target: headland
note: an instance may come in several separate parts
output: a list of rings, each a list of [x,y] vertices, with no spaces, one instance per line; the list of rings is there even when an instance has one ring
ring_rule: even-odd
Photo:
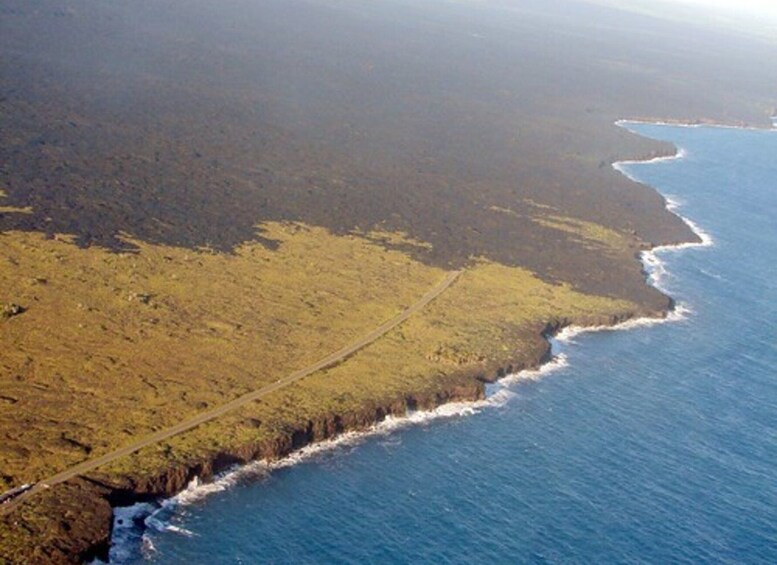
[[[385,5],[267,2],[246,6],[180,2],[141,8],[84,0],[65,10],[54,0],[13,1],[3,8],[0,185],[1,297],[0,354],[0,491],[36,483],[213,410],[315,364],[403,313],[453,271],[466,271],[454,285],[381,337],[339,362],[199,426],[26,497],[0,520],[0,556],[10,562],[72,562],[106,554],[113,506],[173,495],[196,477],[204,481],[234,464],[282,458],[302,446],[374,425],[386,417],[484,397],[484,383],[548,360],[548,336],[567,326],[608,326],[640,317],[664,318],[672,300],[646,283],[639,255],[651,249],[698,239],[656,192],[613,171],[615,161],[671,156],[673,146],[635,136],[613,124],[620,116],[710,116],[723,123],[767,124],[774,108],[771,77],[752,62],[766,47],[754,44],[716,58],[719,70],[744,86],[733,93],[703,67],[716,36],[698,29],[689,47],[656,53],[655,42],[570,24],[566,13],[472,11],[458,7],[402,6],[400,18]],[[580,21],[616,21],[627,29],[649,28],[662,38],[678,37],[676,27],[579,4]],[[536,30],[552,20],[556,43]],[[315,17],[300,19],[300,6]]]

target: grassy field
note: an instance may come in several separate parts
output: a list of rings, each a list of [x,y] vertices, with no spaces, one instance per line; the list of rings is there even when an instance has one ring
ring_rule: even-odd
[[[117,487],[149,493],[174,491],[200,465],[231,452],[237,460],[285,452],[297,445],[348,428],[368,425],[383,414],[482,393],[482,381],[507,366],[533,364],[547,346],[541,334],[550,322],[605,323],[634,314],[654,314],[669,306],[668,298],[646,285],[636,254],[649,245],[684,241],[694,236],[655,191],[627,179],[609,166],[616,160],[673,154],[672,145],[640,138],[613,124],[618,118],[656,118],[767,125],[775,104],[771,46],[711,30],[630,15],[582,2],[486,4],[308,0],[120,2],[89,0],[6,0],[0,12],[0,490],[32,482],[255,390],[348,345],[414,303],[454,269],[467,271],[441,297],[379,340],[341,363],[219,419],[30,498],[11,516],[0,517],[0,562],[70,562],[109,537],[109,502]],[[167,484],[158,484],[171,468],[181,472]]]
[[[345,345],[403,309],[437,282],[442,272],[413,262],[398,252],[387,252],[363,238],[330,236],[326,230],[276,224],[264,226],[263,235],[277,241],[277,252],[260,245],[245,245],[230,255],[142,245],[138,254],[115,254],[96,248],[81,250],[62,238],[48,240],[39,234],[6,233],[0,236],[0,249],[8,267],[0,270],[2,301],[21,304],[27,311],[2,324],[0,340],[5,345],[0,360],[4,408],[0,420],[5,439],[0,450],[4,484],[30,482],[77,461],[270,382]]]
[[[0,301],[21,305],[26,311],[0,324],[2,410],[0,424],[4,438],[0,451],[3,488],[34,481],[259,387],[307,365],[354,340],[409,306],[439,281],[445,273],[373,242],[376,237],[406,242],[402,234],[333,235],[326,230],[297,224],[268,223],[259,227],[258,234],[275,242],[276,249],[249,243],[228,254],[136,243],[137,253],[113,253],[99,248],[79,249],[64,236],[47,239],[41,234],[14,232],[0,235],[0,250],[8,267],[0,270]],[[285,428],[319,414],[345,413],[369,403],[445,385],[445,375],[467,367],[491,367],[511,360],[523,347],[518,336],[538,337],[537,325],[556,318],[582,318],[626,313],[639,308],[629,302],[575,292],[570,285],[546,283],[525,270],[474,259],[468,271],[447,293],[398,329],[341,365],[312,377],[223,425],[215,423],[115,465],[114,473],[155,473],[171,463],[198,457],[229,442],[268,440]]]
[[[257,234],[275,243],[248,243],[229,254],[134,242],[137,252],[117,253],[97,247],[78,248],[69,237],[16,231],[0,234],[0,303],[21,305],[22,312],[0,321],[0,434],[0,489],[38,480],[272,382],[352,342],[411,305],[444,277],[446,271],[421,263],[399,249],[387,249],[382,242],[411,246],[427,245],[398,232],[334,235],[325,229],[290,223],[267,223],[257,227]],[[546,323],[561,320],[595,323],[640,312],[642,307],[625,300],[586,294],[565,283],[548,282],[523,269],[473,257],[466,272],[440,297],[386,336],[339,364],[210,423],[102,467],[89,475],[101,483],[153,493],[166,489],[153,481],[175,469],[208,465],[224,453],[283,453],[294,447],[297,432],[305,432],[302,442],[328,437],[340,429],[369,425],[377,415],[374,407],[407,406],[420,397],[435,405],[461,390],[470,398],[480,386],[474,377],[495,378],[500,367],[534,363],[544,347],[541,333]],[[24,560],[34,553],[41,563],[53,558],[64,539],[78,547],[96,544],[105,528],[106,492],[93,484],[72,481],[31,497],[0,526],[0,556]],[[633,253],[635,241],[621,249],[621,239],[597,239],[614,253]]]

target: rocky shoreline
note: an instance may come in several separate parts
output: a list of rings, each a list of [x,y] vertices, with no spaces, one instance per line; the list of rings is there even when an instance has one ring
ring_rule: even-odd
[[[401,417],[412,411],[429,411],[451,402],[475,402],[485,398],[485,385],[508,375],[538,368],[552,358],[550,338],[569,326],[585,328],[610,327],[638,318],[665,318],[674,308],[674,300],[663,294],[651,305],[611,315],[553,319],[532,329],[533,337],[522,350],[455,369],[443,377],[434,391],[408,393],[384,402],[369,403],[345,413],[333,413],[303,422],[268,441],[244,444],[232,449],[217,450],[182,464],[175,464],[154,475],[125,477],[120,479],[90,476],[80,477],[40,493],[9,515],[0,518],[3,523],[0,533],[23,529],[36,541],[35,546],[15,549],[26,553],[7,556],[11,562],[40,563],[80,563],[99,559],[107,561],[110,549],[113,521],[113,508],[172,497],[184,490],[194,478],[206,483],[230,468],[259,460],[277,461],[306,446],[335,438],[344,433],[365,431],[390,416]],[[640,156],[642,160],[671,157],[678,151],[673,145],[667,144]],[[661,244],[650,242],[642,245],[635,255]],[[692,231],[688,235],[688,240],[699,239]],[[681,242],[669,241],[670,246]]]
[[[775,111],[771,46],[740,34],[578,2],[476,7],[399,4],[265,0],[232,6],[176,0],[145,5],[95,0],[8,0],[0,10],[7,33],[1,34],[4,127],[0,129],[1,338],[0,491],[35,484],[35,492],[0,510],[0,563],[74,563],[108,556],[115,507],[176,495],[195,477],[207,482],[234,465],[282,458],[307,445],[367,429],[389,416],[484,398],[487,382],[549,361],[550,337],[565,327],[611,326],[634,318],[666,316],[674,304],[641,277],[636,257],[659,246],[697,239],[657,192],[612,170],[618,159],[667,159],[677,152],[671,143],[637,136],[613,124],[619,117],[700,117],[695,123],[767,124]],[[410,319],[408,333],[377,342],[373,350],[220,420],[100,468],[73,472],[78,465],[250,393],[363,333],[421,295],[442,272],[465,268],[473,273],[465,288],[431,316]],[[64,469],[74,478],[46,489],[45,477]]]
[[[86,478],[64,485],[80,504],[88,504],[97,509],[87,521],[74,522],[62,517],[56,529],[78,535],[55,536],[52,545],[37,547],[29,563],[79,563],[97,558],[107,561],[112,535],[112,508],[172,497],[184,490],[194,478],[206,483],[230,468],[259,460],[279,460],[306,446],[335,438],[344,433],[365,431],[390,416],[401,417],[412,411],[429,411],[451,402],[474,402],[485,398],[485,385],[511,374],[538,368],[552,358],[550,339],[563,329],[571,325],[586,327],[614,326],[632,319],[646,317],[665,317],[673,307],[673,302],[668,296],[665,309],[655,312],[632,312],[609,316],[578,320],[566,319],[554,320],[537,329],[537,342],[520,358],[501,362],[495,361],[450,374],[440,390],[430,393],[409,394],[391,402],[366,406],[360,410],[342,414],[330,414],[323,418],[309,421],[270,442],[246,444],[236,449],[214,452],[207,457],[171,467],[154,476],[129,478],[126,482],[109,484],[93,479]]]
[[[653,308],[644,308],[613,315],[555,319],[535,328],[536,339],[516,358],[492,359],[448,374],[438,390],[431,393],[410,393],[387,402],[365,405],[361,409],[341,414],[332,413],[321,418],[309,420],[268,442],[248,443],[234,449],[217,451],[182,465],[174,465],[153,476],[127,478],[124,482],[109,483],[85,477],[61,486],[59,505],[65,506],[79,500],[82,508],[92,508],[91,512],[82,514],[64,513],[57,528],[62,535],[47,538],[54,542],[36,547],[28,563],[76,563],[98,559],[107,561],[111,544],[113,508],[172,497],[180,493],[195,479],[206,483],[231,468],[260,460],[277,461],[306,446],[333,439],[344,433],[365,431],[389,417],[402,417],[412,411],[430,411],[452,402],[475,402],[486,398],[485,386],[509,375],[538,368],[552,359],[551,339],[567,327],[594,328],[613,327],[628,321],[647,318],[664,319],[675,309],[674,299],[662,293],[665,302]],[[677,156],[677,147],[669,144],[642,156],[641,161]],[[666,244],[651,243],[644,245],[643,252],[662,246],[701,242],[700,235],[691,229],[688,241],[676,241]]]

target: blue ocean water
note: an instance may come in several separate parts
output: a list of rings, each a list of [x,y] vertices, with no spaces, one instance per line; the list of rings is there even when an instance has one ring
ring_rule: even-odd
[[[680,202],[680,211],[712,236],[715,245],[661,253],[665,269],[660,284],[691,312],[682,321],[650,327],[582,334],[555,346],[568,362],[540,379],[513,382],[496,394],[503,400],[475,407],[459,415],[340,445],[293,466],[277,469],[193,502],[168,506],[149,521],[144,544],[130,543],[117,548],[127,561],[162,563],[679,563],[777,563],[777,196],[777,133],[717,128],[687,128],[630,124],[643,135],[672,141],[685,150],[685,159],[626,166],[627,172]]]

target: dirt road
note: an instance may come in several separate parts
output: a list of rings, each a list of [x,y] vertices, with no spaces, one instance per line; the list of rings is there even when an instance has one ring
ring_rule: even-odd
[[[337,364],[375,341],[405,321],[413,314],[422,309],[451,286],[464,271],[455,271],[448,274],[442,282],[397,316],[387,321],[355,342],[333,353],[313,364],[288,375],[272,383],[173,426],[146,436],[130,444],[95,458],[87,460],[37,483],[33,487],[0,506],[0,515],[8,514],[21,504],[24,500],[38,492],[86,473],[124,456],[129,455],[143,448],[165,440],[189,430],[272,393],[314,373]]]

